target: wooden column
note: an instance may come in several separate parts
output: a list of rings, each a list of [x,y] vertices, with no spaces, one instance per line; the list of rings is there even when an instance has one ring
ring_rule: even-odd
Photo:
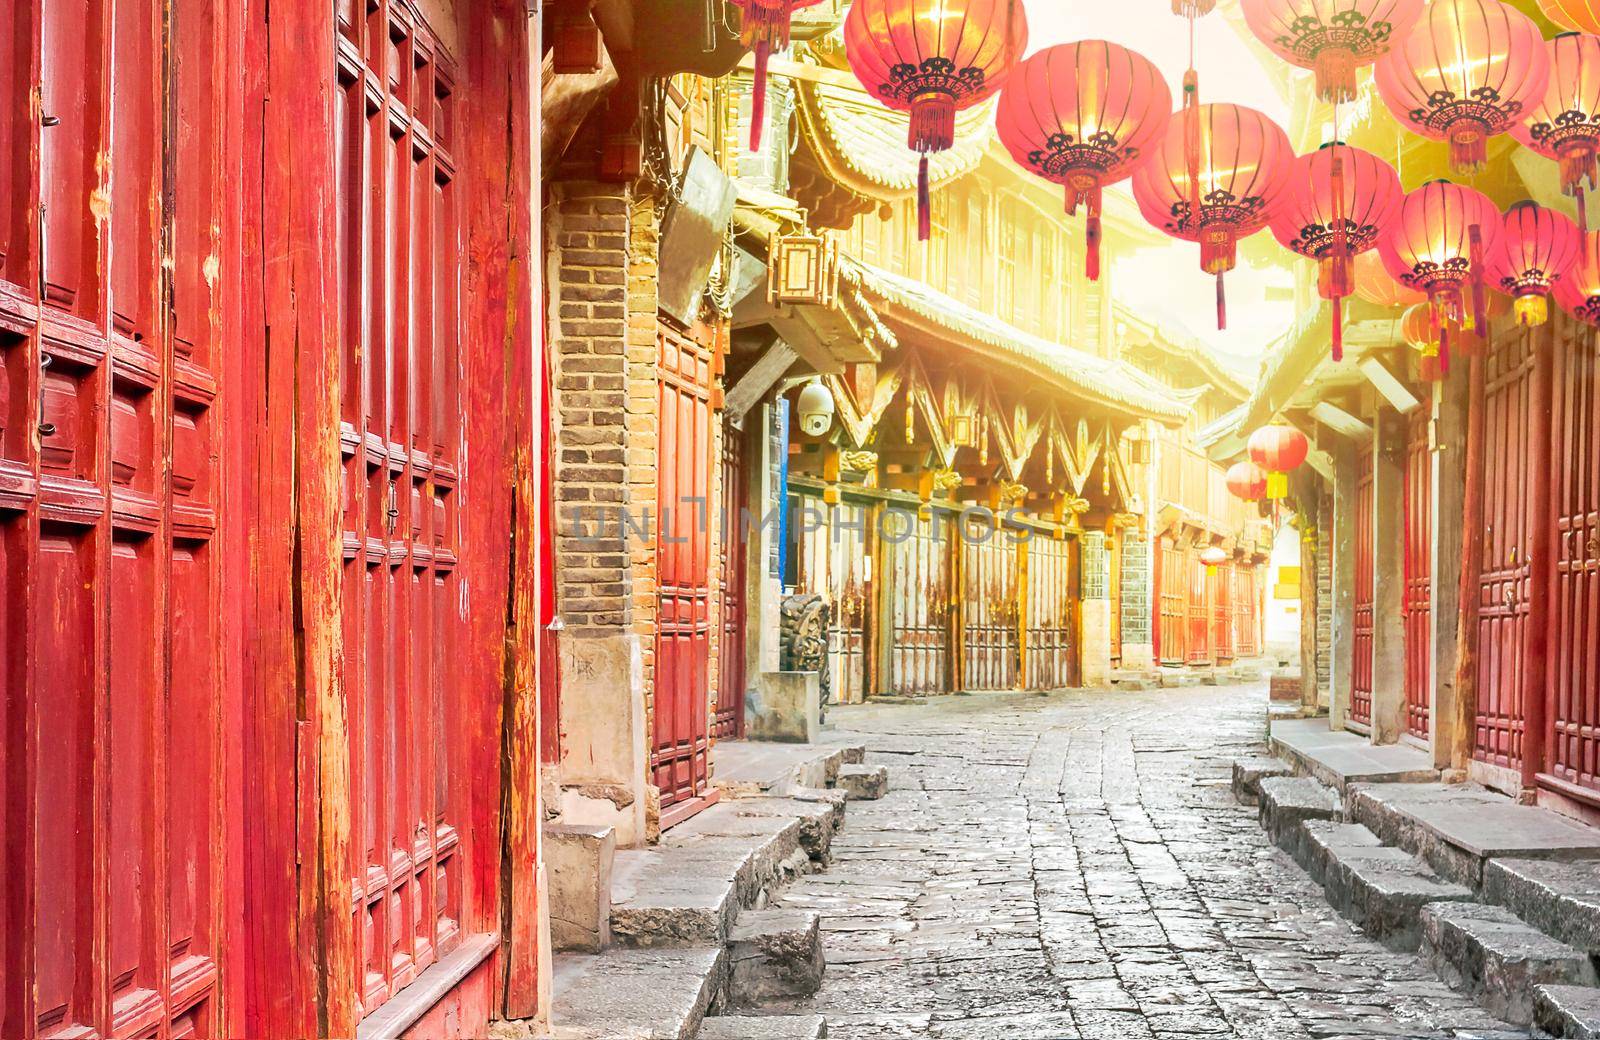
[[[1521,784],[1524,798],[1532,799],[1537,785],[1536,776],[1545,769],[1549,629],[1552,617],[1551,596],[1554,567],[1554,519],[1552,507],[1552,404],[1556,317],[1530,334],[1535,338],[1531,402],[1528,514],[1529,569],[1528,610],[1522,690],[1524,710],[1524,725]]]
[[[1370,741],[1374,744],[1396,743],[1405,732],[1406,718],[1405,678],[1406,654],[1403,603],[1405,580],[1404,549],[1405,538],[1404,487],[1408,433],[1406,417],[1384,406],[1374,420],[1372,509],[1373,551],[1373,697]]]
[[[1471,758],[1476,709],[1478,618],[1484,534],[1483,521],[1485,406],[1485,360],[1480,351],[1468,360],[1467,412],[1465,434],[1460,560],[1456,601],[1456,656],[1454,662],[1454,695],[1445,715],[1435,716],[1436,729],[1449,734],[1447,762],[1440,767],[1464,773]],[[1439,507],[1435,516],[1447,521],[1449,514]]]
[[[1432,404],[1434,411],[1432,437],[1431,492],[1434,505],[1431,537],[1430,619],[1431,688],[1429,692],[1430,742],[1434,768],[1449,769],[1461,748],[1470,745],[1471,729],[1461,729],[1452,721],[1458,718],[1457,664],[1459,615],[1461,605],[1464,526],[1455,519],[1464,516],[1467,472],[1466,457],[1470,389],[1469,366],[1464,362],[1456,364],[1448,378],[1434,385]]]
[[[1331,729],[1342,731],[1349,716],[1353,687],[1357,521],[1355,511],[1358,499],[1359,465],[1358,453],[1352,445],[1342,444],[1335,451],[1334,511],[1330,541],[1321,551],[1332,551],[1333,616],[1331,646],[1331,681],[1329,723]]]

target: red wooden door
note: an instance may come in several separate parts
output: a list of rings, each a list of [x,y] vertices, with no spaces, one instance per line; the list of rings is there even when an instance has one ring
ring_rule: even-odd
[[[730,424],[724,427],[722,471],[722,507],[720,517],[720,570],[721,574],[719,676],[713,731],[715,738],[736,738],[743,735],[746,688],[746,633],[747,527],[744,521],[747,491],[742,432]]]
[[[1404,566],[1403,613],[1406,656],[1405,691],[1407,732],[1426,739],[1430,726],[1430,692],[1432,671],[1430,629],[1431,601],[1432,487],[1429,435],[1430,418],[1425,410],[1419,409],[1410,421],[1404,489]]]
[[[344,678],[350,734],[351,852],[357,950],[355,988],[361,1014],[368,1014],[454,948],[461,936],[461,809],[453,800],[451,723],[457,686],[448,661],[466,643],[459,580],[461,340],[458,319],[461,250],[451,146],[452,77],[425,28],[412,23],[399,7],[380,4],[366,20],[342,20],[337,60],[342,132],[337,143],[338,213],[344,511],[343,637]]]
[[[1484,541],[1479,612],[1477,703],[1474,754],[1479,761],[1508,768],[1520,767],[1524,713],[1522,703],[1523,648],[1530,580],[1526,548],[1528,476],[1531,383],[1533,352],[1525,337],[1516,337],[1492,350],[1486,365]]]
[[[653,711],[652,781],[659,789],[662,808],[694,799],[707,788],[710,721],[708,706],[710,621],[709,530],[706,514],[710,482],[712,351],[694,339],[662,324],[658,330],[658,455],[657,550],[658,610]]]
[[[950,571],[952,524],[949,514],[930,510],[924,513],[893,512],[886,521],[884,533],[889,564],[891,635],[889,690],[899,696],[919,696],[948,692],[950,680],[950,626],[951,604]],[[905,524],[904,532],[889,525]]]
[[[1593,331],[1579,330],[1559,344],[1555,370],[1555,469],[1553,492],[1557,522],[1555,592],[1552,613],[1550,704],[1551,738],[1549,746],[1550,773],[1558,780],[1591,791],[1600,790],[1600,360]]]
[[[1217,665],[1231,664],[1235,656],[1234,637],[1234,616],[1233,597],[1234,589],[1234,564],[1228,563],[1216,568],[1215,573],[1206,575],[1213,616],[1213,644]]]
[[[1183,554],[1183,572],[1187,579],[1185,592],[1187,611],[1187,664],[1202,666],[1212,664],[1212,629],[1213,623],[1208,594],[1208,581],[1204,565],[1199,562],[1197,552],[1192,549]]]
[[[208,266],[224,211],[218,154],[224,81],[213,13],[197,3],[166,10],[151,0],[13,0],[0,15],[0,583],[0,721],[6,745],[0,772],[0,840],[8,852],[0,886],[0,1036],[155,1036],[222,1035],[222,822],[238,805],[221,783],[223,658],[220,642],[220,373],[226,350]],[[163,97],[169,90],[180,133],[165,133]]]
[[[968,516],[964,521],[962,542],[963,690],[1006,690],[1016,688],[1019,678],[1018,544],[1012,533],[986,517]]]
[[[1373,457],[1371,451],[1363,451],[1358,462],[1359,472],[1355,504],[1354,613],[1352,676],[1352,692],[1349,718],[1365,726],[1371,723],[1373,687],[1374,603],[1374,540]]]
[[[1179,666],[1187,663],[1187,579],[1191,570],[1183,552],[1174,545],[1172,539],[1164,538],[1160,541],[1158,584],[1159,588],[1158,651],[1162,665]]]
[[[1234,614],[1235,654],[1237,658],[1252,658],[1261,654],[1259,632],[1259,596],[1255,579],[1256,573],[1254,565],[1236,564],[1231,568],[1233,585],[1232,594]]]
[[[1025,545],[1027,596],[1026,688],[1036,690],[1051,690],[1081,686],[1081,660],[1079,650],[1080,589],[1079,584],[1079,544],[1077,540],[1035,534]]]

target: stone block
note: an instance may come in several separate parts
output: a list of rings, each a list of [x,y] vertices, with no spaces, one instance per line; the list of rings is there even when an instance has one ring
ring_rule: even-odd
[[[1298,824],[1309,819],[1333,820],[1339,818],[1341,811],[1339,799],[1335,793],[1310,777],[1265,777],[1258,782],[1258,815],[1262,827],[1279,847],[1299,859],[1298,848],[1301,832]]]
[[[1533,1004],[1533,1017],[1535,1026],[1552,1036],[1582,1040],[1600,1040],[1600,989],[1583,986],[1543,985],[1535,988]]]
[[[814,743],[819,739],[821,714],[820,676],[814,672],[776,671],[758,674],[746,698],[746,740],[791,743]]]
[[[555,950],[599,952],[610,943],[610,891],[616,840],[614,828],[561,824],[546,824],[543,829],[543,847],[547,876],[551,941]]]
[[[1508,908],[1518,916],[1550,936],[1592,955],[1600,956],[1600,862],[1588,861],[1570,862],[1522,858],[1490,859],[1484,866],[1482,895],[1485,900]]]
[[[864,764],[866,755],[866,749],[864,745],[853,745],[840,748],[842,764],[851,765],[857,765]]]
[[[1503,907],[1466,903],[1435,903],[1424,907],[1420,915],[1422,956],[1439,975],[1455,989],[1471,994],[1490,1014],[1519,1026],[1532,1025],[1535,988],[1544,984],[1593,986],[1597,979],[1589,956],[1544,934]]]
[[[728,986],[729,1001],[737,1007],[759,1007],[775,1001],[812,995],[820,988],[825,965],[820,936],[820,915],[813,911],[772,909],[742,913],[729,932],[728,943],[730,968]]]
[[[1259,796],[1259,782],[1266,777],[1290,775],[1291,769],[1285,762],[1270,756],[1255,756],[1235,760],[1232,769],[1232,790],[1235,800],[1244,805],[1257,805]]]
[[[828,1035],[825,1020],[819,1015],[789,1015],[755,1016],[728,1015],[706,1018],[698,1035],[698,1040],[821,1040]]]
[[[709,948],[674,950],[612,949],[598,955],[567,955],[555,960],[553,984],[551,1034],[567,1040],[659,1040],[664,1037],[685,1038],[696,1036],[702,1021],[727,982],[727,953],[721,946]]]
[[[882,766],[852,765],[841,767],[837,781],[838,789],[844,791],[848,800],[878,800],[888,791],[888,777],[887,768]]]

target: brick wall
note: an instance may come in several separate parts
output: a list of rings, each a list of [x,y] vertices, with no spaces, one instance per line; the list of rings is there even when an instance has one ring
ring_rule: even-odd
[[[659,226],[655,200],[646,194],[632,200],[626,264],[627,315],[625,384],[615,398],[625,417],[626,501],[631,516],[652,518],[647,530],[630,532],[628,547],[632,565],[631,624],[642,645],[647,734],[653,722],[653,689],[655,650],[655,625],[657,613],[656,546],[658,419],[659,390],[657,368],[659,358],[658,273]]]

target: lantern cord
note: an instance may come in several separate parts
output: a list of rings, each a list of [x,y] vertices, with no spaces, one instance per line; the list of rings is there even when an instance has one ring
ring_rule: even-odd
[[[1196,67],[1196,10],[1191,6],[1188,10],[1189,44],[1189,66],[1184,75],[1182,85],[1183,94],[1182,105],[1184,124],[1184,145],[1186,169],[1189,180],[1190,219],[1198,221],[1200,214],[1200,196],[1199,177],[1201,136],[1200,131],[1198,75]]]
[[[918,172],[918,240],[924,242],[929,239],[931,230],[931,200],[929,158],[925,152],[920,158]]]
[[[751,111],[749,149],[751,153],[759,153],[764,129],[767,86],[768,62],[770,54],[770,44],[764,40],[757,43],[754,58],[754,69]]]
[[[1576,195],[1576,205],[1581,233],[1587,234],[1589,230],[1587,221],[1586,206],[1586,189],[1579,185]]]
[[[1216,275],[1217,328],[1225,331],[1227,327],[1227,316],[1225,282],[1225,271],[1219,270]]]

